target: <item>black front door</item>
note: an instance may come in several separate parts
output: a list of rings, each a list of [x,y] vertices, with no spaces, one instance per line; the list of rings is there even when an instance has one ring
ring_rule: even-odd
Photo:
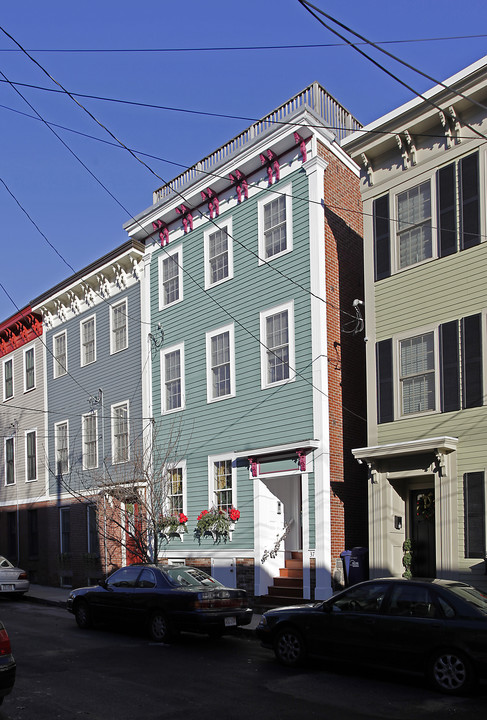
[[[414,577],[432,578],[436,576],[435,520],[435,509],[434,488],[426,488],[428,489],[412,490],[410,494],[412,555],[412,573]]]

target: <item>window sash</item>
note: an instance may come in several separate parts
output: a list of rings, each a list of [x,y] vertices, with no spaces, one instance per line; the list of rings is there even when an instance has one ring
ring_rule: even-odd
[[[95,318],[90,318],[81,324],[82,332],[82,365],[86,365],[95,361]]]
[[[290,374],[289,363],[289,326],[288,311],[286,310],[266,317],[266,341],[267,363],[267,383],[271,384],[289,379]]]
[[[112,307],[112,352],[118,352],[125,349],[128,345],[127,334],[127,314],[126,301]]]
[[[181,365],[181,350],[176,350],[165,354],[164,361],[165,407],[166,411],[177,409],[182,406],[182,388]]]
[[[232,460],[222,460],[214,462],[213,466],[214,470],[214,486],[215,504],[218,509],[227,511],[233,506],[232,467]]]
[[[420,262],[432,256],[431,202],[431,182],[427,182],[409,189],[397,196],[397,231],[399,250],[399,267],[403,268]]]
[[[54,379],[67,373],[67,361],[66,338],[66,334],[63,333],[54,337],[54,347],[53,351],[54,359]]]
[[[5,442],[5,456],[6,478],[6,485],[15,485],[15,449],[14,438],[7,438]]]
[[[128,445],[129,436],[128,423],[128,405],[124,404],[113,408],[113,462],[116,463],[126,462],[129,458]]]
[[[208,248],[210,271],[210,283],[215,284],[229,277],[229,255],[228,236],[227,229],[223,228],[209,235],[208,242]]]
[[[264,242],[265,260],[283,252],[287,249],[286,216],[286,197],[283,195],[266,204],[263,209],[264,219]]]
[[[429,411],[435,409],[435,367],[434,344],[434,335],[432,332],[406,339],[400,342],[400,373],[402,404],[402,414],[409,414]]]
[[[230,340],[230,334],[227,330],[226,332],[216,335],[211,338],[211,364],[212,386],[212,398],[218,398],[223,397],[231,394],[231,363]]]
[[[92,469],[97,467],[98,463],[97,450],[97,414],[91,414],[83,417],[83,469]]]
[[[33,481],[37,479],[37,463],[36,440],[36,431],[32,431],[27,433],[26,437],[27,473],[27,481]]]
[[[63,423],[56,426],[55,439],[56,437],[56,475],[66,474],[69,468],[68,461],[68,427],[67,423]]]
[[[4,379],[5,385],[4,389],[5,395],[5,400],[13,397],[13,360],[9,360],[4,363]]]
[[[163,305],[166,306],[171,304],[179,300],[180,292],[179,261],[179,253],[176,252],[168,257],[164,258],[162,262],[162,275],[163,297]]]
[[[35,349],[31,348],[25,352],[25,390],[32,390],[35,386],[35,379],[34,356],[34,350]]]
[[[183,468],[173,468],[169,474],[169,488],[168,497],[169,513],[170,515],[184,512],[183,481]]]

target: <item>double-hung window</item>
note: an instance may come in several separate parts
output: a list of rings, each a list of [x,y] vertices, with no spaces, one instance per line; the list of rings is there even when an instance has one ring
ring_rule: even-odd
[[[182,256],[182,247],[178,246],[172,249],[168,249],[159,257],[159,309],[163,309],[176,303],[183,299]]]
[[[85,366],[96,361],[96,323],[95,316],[91,316],[80,323],[81,347],[81,366]]]
[[[67,474],[69,470],[69,447],[68,426],[68,422],[66,421],[55,424],[55,454],[56,476]]]
[[[98,465],[98,447],[97,424],[97,412],[93,412],[82,416],[82,443],[83,449],[82,453],[83,465],[83,470],[95,469]]]
[[[292,250],[292,214],[291,185],[279,189],[279,194],[268,194],[258,202],[259,241],[259,265]]]
[[[432,256],[431,190],[430,180],[400,193],[397,197],[397,217],[398,257],[399,261],[398,265],[401,269],[418,263]]]
[[[58,334],[53,337],[53,377],[57,378],[66,374],[67,372],[67,335],[65,331]]]
[[[114,464],[126,462],[129,460],[129,412],[128,401],[117,405],[112,406],[111,417],[112,415],[112,460]]]
[[[11,438],[5,438],[4,454],[5,452],[5,485],[15,485],[15,440],[12,436]]]
[[[208,402],[218,401],[235,395],[235,366],[234,343],[234,327],[233,324],[208,333],[206,335],[207,375],[207,398]]]
[[[435,344],[433,331],[399,341],[400,366],[401,407],[403,415],[421,413],[434,410],[436,406],[435,397]]]
[[[24,387],[26,392],[31,390],[35,388],[35,352],[33,347],[32,347],[24,351]]]
[[[205,269],[205,287],[207,288],[221,283],[233,277],[233,256],[232,233],[232,225],[231,218],[218,228],[213,227],[205,232],[204,239]]]
[[[168,514],[171,515],[179,513],[184,513],[185,506],[184,497],[184,466],[173,468],[169,471],[167,481],[168,482],[167,495]]]
[[[4,362],[4,399],[6,400],[12,398],[14,395],[13,372],[13,360],[9,359]]]
[[[228,511],[234,504],[233,463],[231,459],[213,460],[212,467],[213,479],[212,477],[214,505],[220,510]]]
[[[26,481],[29,482],[37,480],[37,453],[36,430],[27,431],[25,438],[26,458]]]
[[[285,383],[295,380],[294,319],[293,302],[261,312],[260,320],[261,338],[261,383],[263,388]]]
[[[111,353],[113,354],[125,350],[128,346],[128,323],[127,300],[124,300],[111,306]]]
[[[167,413],[183,409],[184,405],[185,386],[184,379],[184,344],[165,349],[161,353],[161,384],[162,388],[161,395],[161,409],[162,413]]]

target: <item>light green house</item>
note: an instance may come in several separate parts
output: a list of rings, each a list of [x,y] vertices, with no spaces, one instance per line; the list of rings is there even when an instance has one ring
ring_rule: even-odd
[[[412,575],[451,577],[486,585],[486,512],[485,497],[487,456],[486,359],[486,309],[485,274],[487,267],[486,219],[487,57],[461,72],[344,140],[343,146],[362,167],[361,186],[364,206],[365,279],[365,328],[367,343],[368,445],[354,449],[355,459],[368,465],[369,529],[371,576],[403,574],[403,540],[412,540]]]
[[[228,585],[244,586],[254,596],[277,595],[300,598],[325,597],[331,593],[336,558],[345,547],[365,543],[365,482],[349,450],[365,432],[361,366],[362,338],[341,331],[341,325],[352,331],[357,322],[352,299],[362,297],[361,215],[343,213],[341,205],[360,202],[357,168],[337,142],[360,125],[341,105],[316,83],[154,193],[153,204],[125,226],[130,237],[146,244],[142,285],[142,326],[146,329],[142,347],[144,417],[151,420],[145,436],[155,463],[168,462],[167,514],[182,513],[187,517],[185,533],[160,532],[159,556],[170,562],[188,562],[205,568]],[[235,507],[241,516],[228,532],[195,532],[198,515],[212,508],[226,512]],[[343,391],[350,396],[349,408],[343,409]]]

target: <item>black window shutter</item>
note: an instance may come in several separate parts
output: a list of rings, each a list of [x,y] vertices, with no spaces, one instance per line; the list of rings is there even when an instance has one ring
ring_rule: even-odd
[[[461,204],[461,246],[463,250],[474,246],[480,244],[480,209],[478,152],[461,159],[459,164],[460,174]]]
[[[447,323],[440,325],[439,331],[440,345],[440,374],[441,396],[441,408],[442,412],[450,412],[460,409],[459,354],[459,334],[458,321],[452,321]]]
[[[485,532],[485,497],[484,474],[483,472],[464,473],[464,521],[465,553],[465,558],[486,558]]]
[[[481,315],[477,314],[462,319],[462,384],[463,408],[480,407],[483,403],[482,360],[482,330]]]
[[[455,164],[453,163],[440,169],[437,173],[438,207],[438,256],[442,257],[453,254],[457,251],[457,243],[456,230],[457,226],[456,209],[456,173]]]
[[[389,198],[387,194],[373,201],[374,240],[375,280],[379,280],[390,276],[391,272],[390,228],[389,223]]]
[[[376,348],[377,388],[378,416],[378,423],[392,422],[394,419],[394,401],[393,370],[392,339],[387,339],[377,343]]]

